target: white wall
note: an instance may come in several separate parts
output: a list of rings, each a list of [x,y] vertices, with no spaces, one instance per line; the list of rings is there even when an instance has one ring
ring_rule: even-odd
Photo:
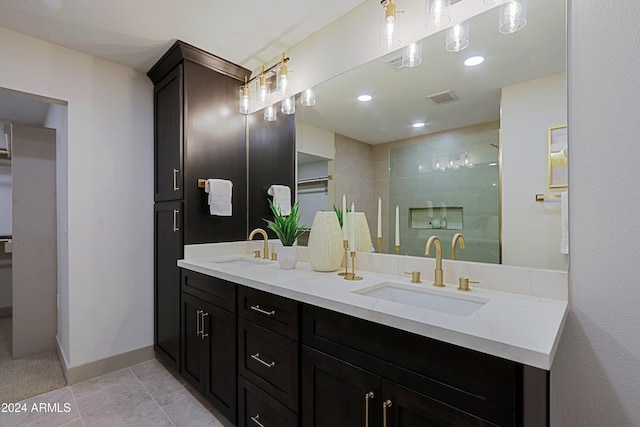
[[[68,332],[60,335],[62,351],[70,368],[153,344],[153,156],[153,97],[152,84],[143,73],[4,29],[0,29],[0,55],[3,59],[0,75],[2,85],[11,89],[68,101],[68,142],[67,163],[68,185],[68,303],[69,311]]]
[[[70,311],[69,302],[69,246],[67,230],[68,206],[68,178],[67,174],[68,164],[68,110],[66,105],[50,104],[45,119],[44,126],[56,130],[56,180],[57,204],[56,208],[57,222],[57,257],[58,261],[57,276],[58,313],[57,320],[57,340],[60,347],[68,348],[69,338],[69,315]]]
[[[507,265],[523,265],[541,268],[568,269],[568,256],[560,253],[561,224],[559,199],[542,202],[535,202],[535,194],[558,194],[563,189],[548,189],[548,128],[567,124],[567,102],[566,73],[513,85],[502,89],[501,104],[502,188],[502,243],[503,263]]]
[[[640,426],[640,294],[637,265],[640,258],[640,224],[637,213],[640,209],[640,194],[637,190],[640,127],[637,115],[640,110],[640,94],[638,83],[640,48],[637,25],[640,20],[640,2],[628,1],[606,6],[597,0],[572,0],[570,5],[569,76],[569,134],[571,146],[569,176],[571,190],[570,205],[570,293],[571,309],[552,370],[552,426]]]
[[[328,159],[334,159],[335,155],[334,132],[324,129],[297,120],[296,122],[296,148],[298,152],[300,152]]]

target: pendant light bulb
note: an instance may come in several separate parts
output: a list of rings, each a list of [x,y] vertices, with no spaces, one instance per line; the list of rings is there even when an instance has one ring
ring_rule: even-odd
[[[295,96],[291,96],[286,98],[282,100],[281,105],[281,112],[288,115],[296,113],[295,112]]]
[[[265,108],[264,113],[264,120],[269,121],[275,121],[277,118],[277,110],[273,104],[270,104]]]
[[[264,69],[264,65],[263,64],[262,69],[259,81],[259,96],[260,102],[264,103],[265,102],[268,90],[267,86],[266,77]]]
[[[417,42],[411,43],[403,49],[402,58],[402,66],[409,68],[415,67],[421,64],[422,60],[422,45],[421,40]]]
[[[446,43],[445,47],[448,52],[458,52],[464,50],[469,44],[469,27],[467,22],[462,22],[455,25],[448,29],[446,33]]]
[[[500,7],[499,20],[499,32],[505,34],[511,34],[521,30],[527,25],[527,0],[512,0]]]
[[[426,10],[427,18],[426,24],[427,28],[431,28],[438,29],[446,27],[450,22],[449,8],[451,4],[451,0],[426,0],[426,4],[427,8]]]
[[[402,11],[397,11],[397,7],[393,0],[382,0],[381,2],[383,9],[381,16],[381,47],[385,50],[392,50],[400,45],[400,41],[397,37],[397,29],[398,15],[396,15]]]
[[[278,70],[278,90],[283,93],[287,91],[289,84],[288,72],[288,68],[286,64],[287,60],[285,57],[285,53],[283,52],[280,66]]]
[[[248,114],[250,108],[249,92],[249,88],[247,78],[245,75],[245,83],[240,86],[239,93],[239,112],[242,114]]]
[[[304,90],[301,94],[300,101],[301,105],[306,106],[314,106],[316,103],[316,98],[315,94],[313,90],[309,88],[309,89]]]

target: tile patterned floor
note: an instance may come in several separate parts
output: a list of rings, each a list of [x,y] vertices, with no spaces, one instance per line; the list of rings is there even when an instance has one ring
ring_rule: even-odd
[[[199,426],[227,427],[231,425],[221,416],[215,417],[216,411],[180,380],[177,379],[156,360],[152,360],[93,379],[36,396],[17,403],[22,412],[14,411],[0,402],[0,427],[29,427],[34,426],[57,427],[104,427],[154,426],[182,427]]]

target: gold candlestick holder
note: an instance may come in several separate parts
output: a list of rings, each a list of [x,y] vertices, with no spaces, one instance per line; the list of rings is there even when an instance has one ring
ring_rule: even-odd
[[[377,241],[378,253],[382,253],[382,237],[377,237]]]
[[[343,272],[338,273],[339,276],[346,276],[349,274],[348,271],[348,263],[349,265],[348,258],[348,254],[347,256],[348,249],[349,243],[348,245],[348,240],[343,240],[344,253],[345,267],[345,271]]]
[[[395,245],[395,251],[396,255],[398,255],[400,251],[400,245]]]
[[[356,254],[355,250],[350,252],[352,263],[352,272],[345,275],[344,278],[346,280],[351,280],[355,281],[364,279],[362,278],[364,277],[358,276],[355,273],[355,264]]]

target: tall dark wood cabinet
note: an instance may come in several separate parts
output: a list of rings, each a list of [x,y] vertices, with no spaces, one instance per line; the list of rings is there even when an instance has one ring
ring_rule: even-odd
[[[156,350],[171,367],[180,370],[180,273],[175,262],[183,257],[184,244],[219,242],[245,239],[247,235],[247,178],[246,117],[238,112],[238,87],[251,72],[245,69],[187,44],[178,41],[147,73],[154,84],[154,157],[155,181],[154,185],[155,215],[155,274],[154,299],[155,304],[154,341]],[[233,181],[232,217],[210,216],[206,192],[197,186],[197,178],[221,178]]]
[[[248,218],[248,224],[249,230],[259,227],[266,230],[270,238],[276,238],[275,233],[266,228],[265,218],[271,218],[272,214],[269,208],[267,190],[272,184],[286,185],[291,188],[292,205],[295,201],[295,115],[287,115],[279,113],[276,121],[270,122],[263,119],[263,111],[248,116],[249,140],[249,183],[248,198],[250,208]]]

